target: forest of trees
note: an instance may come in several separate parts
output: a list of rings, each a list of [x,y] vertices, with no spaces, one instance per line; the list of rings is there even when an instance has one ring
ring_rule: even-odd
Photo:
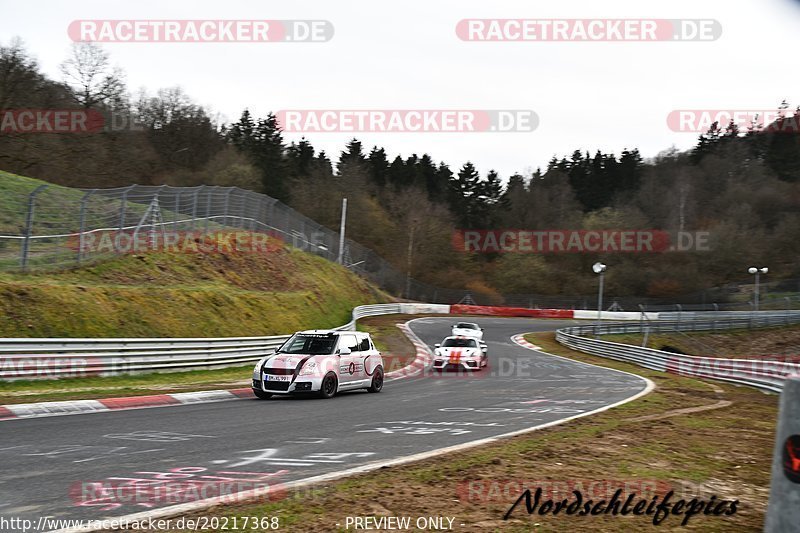
[[[351,140],[338,155],[317,151],[309,141],[286,142],[274,115],[255,117],[245,108],[236,123],[224,124],[177,87],[132,93],[104,50],[92,44],[77,44],[62,65],[62,80],[48,79],[19,40],[0,46],[0,109],[94,109],[108,116],[136,118],[136,128],[112,128],[96,134],[0,134],[0,169],[73,187],[112,187],[132,184],[190,186],[202,184],[240,187],[271,195],[325,225],[337,230],[342,196],[349,197],[348,235],[404,270],[411,227],[416,232],[412,277],[431,284],[491,293],[590,294],[596,287],[589,266],[600,258],[609,264],[608,287],[614,293],[666,298],[745,278],[747,266],[769,264],[772,279],[800,278],[797,237],[800,233],[800,135],[753,128],[741,133],[735,126],[715,124],[687,153],[669,149],[646,161],[636,148],[625,148],[618,154],[576,150],[566,157],[553,157],[545,169],[504,177],[491,170],[483,177],[469,161],[454,167],[427,154],[390,157],[388,149]],[[559,229],[660,229],[668,231],[709,231],[713,251],[652,254],[464,254],[450,244],[455,230],[468,228]],[[800,120],[800,112],[782,103],[783,120]]]

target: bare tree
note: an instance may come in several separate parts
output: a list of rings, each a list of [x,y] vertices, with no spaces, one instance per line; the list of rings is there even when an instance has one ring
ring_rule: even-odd
[[[61,64],[61,71],[75,101],[84,108],[90,108],[100,105],[112,107],[118,107],[124,102],[126,89],[123,72],[110,64],[109,56],[99,45],[89,42],[81,42],[72,45],[71,56]]]

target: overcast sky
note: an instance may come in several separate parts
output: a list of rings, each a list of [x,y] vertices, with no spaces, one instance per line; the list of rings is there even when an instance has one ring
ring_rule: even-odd
[[[247,107],[257,116],[284,109],[532,109],[541,117],[538,130],[526,133],[357,133],[367,147],[377,144],[386,147],[391,156],[427,153],[456,167],[471,159],[482,172],[495,168],[505,177],[543,165],[555,154],[569,154],[576,148],[617,152],[637,146],[647,158],[673,145],[685,150],[695,142],[696,134],[671,132],[665,120],[674,109],[774,109],[783,98],[800,105],[800,73],[795,55],[800,48],[800,1],[794,0],[589,0],[533,1],[409,0],[393,3],[370,1],[316,0],[281,2],[270,0],[139,0],[135,2],[80,0],[0,0],[0,41],[7,45],[12,36],[20,36],[48,75],[60,80],[58,66],[69,52],[68,24],[77,19],[326,19],[334,25],[336,35],[328,43],[111,43],[103,45],[124,72],[131,91],[180,85],[197,102],[233,121]],[[723,27],[722,38],[713,42],[463,42],[456,37],[455,24],[465,18],[624,18],[717,19]],[[315,146],[336,157],[352,134],[320,133],[306,135]],[[299,139],[300,134],[286,134],[288,140]]]

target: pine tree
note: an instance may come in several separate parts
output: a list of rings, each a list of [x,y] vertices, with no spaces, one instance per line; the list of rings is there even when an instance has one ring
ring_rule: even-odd
[[[287,157],[289,170],[289,174],[292,178],[301,180],[307,178],[312,167],[315,157],[315,149],[304,137],[297,143],[292,142],[287,149]]]
[[[385,150],[374,145],[367,159],[369,171],[369,177],[375,185],[382,187],[386,184],[389,165]]]
[[[345,150],[341,152],[337,166],[337,170],[338,174],[342,174],[347,166],[352,165],[357,167],[365,164],[366,158],[362,151],[362,143],[355,138],[353,138],[346,146]]]

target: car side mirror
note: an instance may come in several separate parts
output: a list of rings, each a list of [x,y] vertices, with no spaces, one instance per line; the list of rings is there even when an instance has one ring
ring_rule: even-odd
[[[346,347],[343,347],[339,349],[339,355],[347,355],[351,354],[351,352],[350,348]]]
[[[435,348],[439,348],[442,346],[440,345],[442,344],[438,343],[434,345]]]

